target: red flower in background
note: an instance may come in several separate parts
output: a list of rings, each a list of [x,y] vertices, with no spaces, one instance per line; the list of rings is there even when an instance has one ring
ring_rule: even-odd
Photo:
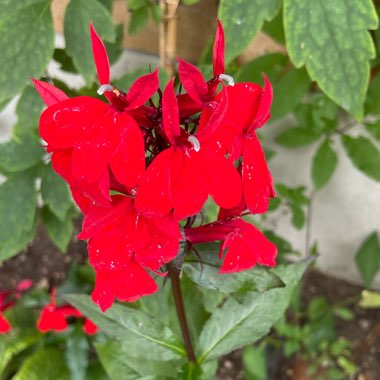
[[[59,332],[65,331],[68,327],[68,323],[67,319],[71,317],[78,318],[84,318],[81,312],[75,308],[68,304],[60,306],[57,306],[56,297],[56,290],[52,289],[50,303],[45,306],[42,310],[39,318],[37,323],[37,327],[40,332],[45,333],[52,331]],[[97,326],[92,323],[89,319],[85,319],[83,329],[85,333],[91,335],[97,333]]]
[[[30,289],[33,284],[31,280],[25,279],[18,283],[15,289],[2,291],[0,293],[0,334],[6,333],[11,330],[11,326],[9,322],[2,313],[8,309],[14,306],[17,301],[22,297],[23,293]]]

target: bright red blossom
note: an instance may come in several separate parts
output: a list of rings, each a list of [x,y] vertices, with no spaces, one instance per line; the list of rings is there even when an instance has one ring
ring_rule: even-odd
[[[104,312],[115,300],[131,302],[158,290],[154,275],[165,276],[166,266],[179,254],[181,242],[191,245],[203,242],[222,241],[221,252],[225,256],[220,273],[229,273],[252,268],[255,264],[271,266],[275,265],[276,247],[254,226],[240,218],[242,213],[247,207],[253,214],[267,211],[270,196],[275,196],[271,178],[260,143],[255,131],[269,119],[272,99],[272,89],[266,77],[264,88],[252,83],[234,84],[232,78],[225,74],[223,25],[219,21],[213,51],[213,77],[207,82],[197,67],[178,58],[179,78],[186,93],[176,94],[173,78],[166,86],[163,92],[159,90],[158,71],[142,76],[135,81],[126,93],[110,85],[110,68],[106,49],[91,24],[90,28],[92,47],[100,85],[98,93],[105,95],[109,104],[91,97],[77,97],[70,99],[60,90],[46,83],[35,80],[35,86],[48,107],[41,117],[39,131],[51,156],[53,169],[66,180],[70,187],[74,199],[85,215],[80,239],[88,240],[89,261],[96,272],[96,283],[91,297]],[[61,331],[67,327],[67,310],[52,302],[44,308],[39,323],[40,329]],[[221,208],[217,222],[192,228],[193,224],[209,196]],[[182,235],[179,223],[186,219],[186,227]],[[92,331],[91,322],[85,322],[85,329]],[[158,90],[159,101],[151,99]]]

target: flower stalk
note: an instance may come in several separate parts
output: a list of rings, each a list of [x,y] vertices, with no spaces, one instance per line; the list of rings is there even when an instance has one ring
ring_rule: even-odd
[[[180,276],[181,268],[175,265],[176,260],[168,264],[168,270],[171,281],[172,289],[176,310],[177,315],[180,326],[187,355],[189,362],[195,363],[197,362],[195,352],[193,346],[188,324],[184,304],[181,287],[180,280]]]

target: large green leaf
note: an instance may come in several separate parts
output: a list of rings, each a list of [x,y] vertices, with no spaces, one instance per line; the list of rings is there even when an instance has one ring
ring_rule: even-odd
[[[374,58],[375,52],[373,43],[367,29],[377,29],[377,16],[371,0],[352,1],[328,0],[305,1],[301,0],[284,0],[284,25],[288,52],[292,61],[297,68],[305,65],[311,78],[317,81],[321,89],[336,102],[360,120],[363,116],[363,103],[369,80],[369,59]]]
[[[264,268],[254,268],[250,270],[234,274],[219,274],[221,261],[218,258],[216,247],[213,251],[209,245],[200,246],[196,249],[201,252],[202,262],[197,261],[193,262],[185,262],[183,266],[183,270],[188,277],[202,288],[218,291],[225,294],[236,292],[243,292],[254,291],[263,292],[266,290],[278,287],[283,287],[284,283],[276,274]]]
[[[332,148],[329,140],[326,139],[320,146],[317,151],[313,158],[312,169],[311,175],[314,186],[318,191],[321,188],[326,185],[329,180],[334,172],[337,164],[337,156],[335,152]]]
[[[306,263],[302,262],[296,264],[276,267],[275,271],[282,279],[286,283],[286,287],[271,289],[263,293],[250,292],[243,296],[238,300],[230,298],[219,308],[215,311],[211,317],[206,323],[201,334],[199,344],[199,357],[200,362],[207,361],[228,353],[235,349],[239,348],[252,343],[256,341],[268,333],[273,324],[279,320],[285,311],[290,301],[293,291],[300,280],[306,267]]]
[[[278,118],[292,111],[301,100],[307,92],[310,86],[310,79],[305,69],[292,69],[278,81],[274,83],[274,94],[275,94],[271,111],[272,119]]]
[[[277,136],[275,141],[279,144],[285,147],[289,148],[293,148],[311,144],[320,138],[320,134],[313,130],[302,127],[292,127],[282,132]]]
[[[370,287],[374,278],[376,274],[380,269],[380,245],[377,233],[373,231],[373,233],[369,235],[359,248],[355,256],[356,264],[365,285],[368,289]]]
[[[22,364],[20,368],[14,377],[11,378],[14,380],[44,380],[42,379],[66,380],[70,379],[68,370],[65,364],[64,356],[63,352],[55,348],[41,348],[30,355]]]
[[[76,326],[76,330],[66,338],[66,347],[65,354],[67,365],[70,371],[71,376],[71,380],[85,380],[86,371],[88,364],[89,344],[87,338],[81,329]]]
[[[31,77],[39,77],[47,66],[53,53],[54,45],[54,37],[52,19],[50,10],[51,0],[0,0],[0,52],[0,103],[22,91],[27,84]]]
[[[84,77],[88,85],[91,85],[94,79],[95,69],[92,53],[89,30],[89,24],[92,21],[99,35],[104,39],[108,41],[113,42],[116,36],[115,32],[115,28],[112,22],[111,16],[105,7],[96,0],[71,0],[67,8],[64,20],[64,32],[66,44],[66,48],[68,52],[72,57],[75,65],[79,71]]]
[[[226,61],[229,62],[241,53],[247,47],[254,37],[261,29],[265,21],[273,19],[280,10],[281,0],[221,0],[219,6],[218,15],[224,26],[226,43]]]
[[[17,137],[21,137],[25,133],[37,130],[39,120],[44,104],[41,98],[36,90],[33,86],[27,86],[24,90],[18,102],[16,110],[17,118],[17,123],[14,129],[13,134]]]
[[[60,176],[54,172],[51,166],[45,168],[42,178],[41,191],[42,198],[44,202],[59,220],[64,221],[68,211],[72,205],[71,195],[70,195],[67,184],[64,181]]]
[[[37,137],[31,134],[27,134],[22,137],[22,139],[14,139],[0,145],[0,172],[7,173],[19,172],[32,167],[42,162],[43,149],[41,148],[41,144]]]
[[[180,341],[169,328],[140,310],[125,306],[116,304],[104,313],[101,312],[98,306],[94,304],[88,296],[82,295],[70,295],[66,297],[69,302],[100,327],[100,329],[109,335],[128,343],[125,349],[127,353],[133,357],[145,357],[150,360],[158,360],[169,361],[174,359],[178,359],[185,355],[185,352]]]
[[[68,245],[72,237],[74,228],[72,220],[72,216],[68,213],[63,221],[59,219],[51,212],[49,208],[44,207],[42,211],[42,216],[43,222],[52,241],[58,247],[61,252],[65,253]]]
[[[371,132],[371,134],[376,140],[380,141],[380,120],[379,120],[374,123],[370,124],[366,124],[365,127],[370,134]]]
[[[101,362],[111,380],[151,380],[167,378],[177,378],[177,372],[175,368],[176,363],[149,360],[149,361],[140,359],[135,357],[131,358],[126,351],[125,347],[130,343],[128,342],[123,342],[110,341],[106,342],[99,342],[95,343],[95,347]]]
[[[37,198],[34,186],[34,179],[31,173],[22,173],[22,174],[8,178],[7,181],[0,186],[0,260],[6,259],[16,254],[23,249],[33,236],[35,225],[35,218],[37,203]]]
[[[346,135],[342,135],[342,142],[347,154],[355,166],[361,171],[368,176],[377,181],[380,181],[380,152],[372,142],[368,139],[364,137],[353,137]]]
[[[41,336],[37,331],[32,333],[23,331],[21,332],[12,332],[9,334],[2,336],[0,340],[0,379],[3,374],[4,370],[13,357],[21,353],[21,352],[37,343]]]

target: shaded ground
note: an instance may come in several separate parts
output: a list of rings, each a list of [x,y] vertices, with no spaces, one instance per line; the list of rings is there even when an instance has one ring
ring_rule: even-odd
[[[58,251],[50,241],[45,231],[41,228],[38,233],[35,241],[26,251],[0,265],[0,289],[12,288],[22,279],[29,278],[41,288],[46,288],[59,285],[64,279],[71,260],[82,262],[86,260],[87,255],[85,242],[76,241],[75,236],[69,247],[70,255],[64,255]],[[350,340],[354,346],[355,359],[359,369],[356,380],[380,380],[380,310],[364,310],[356,306],[352,306],[355,316],[354,321],[337,320],[337,334]],[[324,295],[330,304],[334,304],[342,300],[359,295],[362,289],[349,283],[326,276],[316,271],[311,271],[304,277],[303,300],[306,302],[317,295]],[[218,372],[217,380],[244,380],[240,350],[220,359],[220,366]],[[294,360],[284,360],[277,352],[276,356],[271,355],[271,375],[270,380],[308,380],[300,375],[294,369]],[[76,227],[79,232],[80,221]]]

